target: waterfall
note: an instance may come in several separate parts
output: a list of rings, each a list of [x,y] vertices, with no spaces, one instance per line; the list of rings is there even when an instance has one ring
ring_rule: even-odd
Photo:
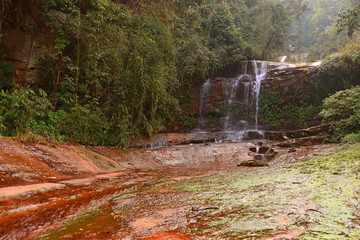
[[[233,127],[231,123],[233,116],[233,109],[231,109],[234,104],[239,102],[238,94],[237,94],[239,86],[242,84],[242,80],[245,76],[246,77],[250,75],[244,74],[236,78],[229,81],[226,92],[227,104],[228,108],[230,108],[226,111],[224,127],[224,131],[228,131],[232,130]],[[249,96],[250,84],[244,84],[244,101],[245,105],[248,105]],[[245,71],[246,73],[246,68]]]
[[[283,63],[284,63],[287,58],[287,56],[284,56],[282,57],[280,62]]]
[[[209,112],[211,93],[211,82],[210,77],[202,86],[200,92],[199,112],[200,117],[198,123],[198,129],[200,130],[206,127],[208,121],[207,120],[207,113]]]
[[[262,61],[258,68],[258,62],[254,61],[242,62],[240,74],[234,78],[208,78],[201,88],[200,93],[198,131],[214,131],[223,133],[220,140],[229,141],[240,141],[244,139],[260,139],[264,138],[264,133],[260,129],[258,123],[259,101],[262,82],[265,79],[267,71],[267,63]],[[218,122],[214,125],[214,119],[218,119]],[[222,87],[222,91],[218,90]]]
[[[261,86],[262,81],[266,76],[267,70],[267,66],[266,62],[262,62],[261,64],[261,68],[259,69],[258,69],[256,61],[254,60],[253,62],[256,79],[255,85],[253,89],[256,103],[255,120],[255,128],[257,131],[258,127],[258,118],[259,102]]]
[[[240,75],[246,75],[247,73],[248,67],[247,69],[248,65],[248,62],[243,63],[244,65],[242,69],[242,74]]]

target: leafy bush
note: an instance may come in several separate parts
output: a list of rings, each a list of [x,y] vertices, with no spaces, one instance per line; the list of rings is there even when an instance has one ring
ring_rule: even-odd
[[[7,136],[14,136],[24,134],[28,132],[32,132],[47,136],[56,134],[56,130],[54,127],[54,119],[52,119],[52,106],[46,97],[48,96],[44,91],[40,89],[38,95],[29,87],[23,88],[15,89],[10,92],[0,91],[0,117],[1,134]]]
[[[87,105],[83,106],[77,104],[68,111],[61,110],[55,113],[58,119],[57,125],[60,135],[64,136],[64,140],[67,140],[71,142],[76,142],[84,144],[93,145],[104,145],[106,142],[106,131],[108,127],[106,119],[104,119],[103,114],[99,109],[91,109],[91,107]]]
[[[360,142],[360,133],[352,133],[347,135],[341,139],[341,142],[353,144],[358,143]]]
[[[331,124],[329,141],[333,141],[338,142],[345,136],[352,133],[356,132],[360,130],[360,86],[340,91],[329,97],[324,100],[323,109],[320,114],[324,119],[325,122],[330,122]]]
[[[294,94],[295,89],[290,90],[286,88],[283,92],[279,92],[273,89],[269,89],[263,90],[260,96],[259,111],[259,119],[264,123],[276,128],[307,128],[307,120],[317,114],[319,110],[319,106],[310,101],[302,94]]]
[[[40,88],[37,93],[29,87],[16,89],[7,92],[0,90],[0,134],[6,136],[20,136],[25,135],[32,136],[37,135],[42,136],[50,140],[62,141],[67,140],[84,144],[99,145],[106,143],[107,120],[103,118],[103,113],[98,109],[94,109],[87,105],[83,106],[76,104],[69,109],[55,111],[49,100],[47,98],[47,94]]]
[[[262,90],[259,108],[260,120],[275,127],[284,127],[288,126],[297,127],[306,127],[306,120],[313,117],[317,116],[324,106],[324,110],[320,116],[324,117],[326,122],[334,121],[338,121],[333,128],[331,141],[338,141],[348,133],[353,133],[356,120],[348,115],[354,116],[354,109],[349,109],[348,106],[354,106],[357,100],[354,95],[357,88],[338,93],[337,92],[360,84],[360,69],[358,64],[360,51],[358,47],[349,46],[344,52],[332,55],[325,59],[316,73],[311,75],[289,88],[279,89],[276,85],[271,89]],[[324,99],[332,94],[336,94],[330,98],[323,103]],[[349,98],[344,96],[349,94]]]

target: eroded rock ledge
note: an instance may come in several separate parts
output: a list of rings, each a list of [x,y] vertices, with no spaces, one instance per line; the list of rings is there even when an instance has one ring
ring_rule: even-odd
[[[169,146],[189,144],[204,143],[214,142],[221,141],[227,133],[221,132],[194,132],[192,133],[171,133],[155,134],[150,138],[140,138],[134,141],[130,145],[130,147],[135,148],[153,148]],[[329,128],[328,124],[322,124],[317,126],[316,126],[305,129],[294,130],[274,131],[264,131],[265,140],[279,141],[289,145],[306,145],[321,144],[325,134]],[[243,139],[246,140],[252,140],[250,139]]]

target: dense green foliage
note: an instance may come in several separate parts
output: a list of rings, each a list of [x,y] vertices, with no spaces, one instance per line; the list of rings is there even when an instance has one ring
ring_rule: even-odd
[[[292,1],[283,4],[273,0],[218,0],[196,1],[179,0],[173,1],[164,0],[153,2],[117,4],[109,0],[35,0],[31,11],[25,11],[23,6],[26,2],[22,0],[6,2],[6,15],[1,25],[8,29],[19,27],[30,29],[34,33],[48,29],[55,38],[53,46],[39,61],[40,77],[31,88],[19,88],[11,85],[12,70],[10,66],[2,69],[1,86],[1,134],[8,136],[21,135],[31,133],[59,140],[70,140],[85,144],[126,146],[130,140],[140,135],[148,136],[155,132],[159,132],[175,121],[179,121],[184,125],[191,125],[194,117],[184,116],[179,109],[179,100],[186,102],[178,89],[183,89],[238,60],[260,58],[271,58],[276,50],[281,49],[292,22],[298,15]]]
[[[331,123],[331,135],[329,138],[330,141],[339,141],[344,137],[349,134],[356,133],[360,130],[360,87],[355,87],[353,88],[344,90],[336,93],[328,98],[324,100],[324,108],[320,114],[324,119],[326,121]],[[350,135],[345,138],[345,141],[354,141],[357,137],[354,135]]]
[[[37,94],[31,89],[14,89],[2,93],[2,135],[11,136],[31,132],[53,138],[71,139],[84,144],[103,144],[124,146],[130,138],[140,135],[149,135],[162,129],[172,118],[171,112],[177,111],[177,103],[174,97],[174,90],[177,85],[174,51],[170,29],[162,22],[146,15],[134,14],[122,4],[115,4],[110,1],[43,1],[42,10],[43,20],[56,37],[53,49],[40,60],[41,77],[36,85],[41,94]],[[39,101],[48,103],[42,107],[47,109],[39,120],[37,105]],[[43,131],[42,127],[51,129],[52,133]]]
[[[339,14],[339,18],[336,23],[338,32],[340,32],[344,30],[344,28],[347,28],[347,35],[351,38],[353,35],[355,31],[360,29],[360,5],[358,5],[358,6],[352,9],[349,9]]]
[[[295,52],[291,52],[294,54],[299,53],[310,53],[309,59],[314,60],[325,58],[328,55],[340,51],[349,41],[346,33],[339,33],[339,26],[337,25],[339,18],[338,14],[345,10],[358,5],[358,0],[307,0],[309,10],[302,16],[294,26],[292,30],[292,43],[295,47]]]
[[[268,124],[274,127],[287,127],[291,128],[298,127],[308,127],[307,121],[311,123],[314,117],[316,117],[323,107],[323,100],[333,94],[340,90],[344,90],[360,84],[360,51],[358,41],[354,41],[353,43],[348,45],[342,53],[338,53],[327,57],[319,68],[317,72],[302,80],[292,87],[283,89],[276,86],[272,89],[262,90],[260,102],[260,118],[263,123]],[[335,139],[339,140],[342,137],[336,133]],[[325,121],[330,121],[331,119],[325,117]],[[348,132],[353,132],[350,127]]]
[[[323,109],[320,114],[324,118],[324,122],[329,122],[331,127],[329,134],[328,141],[336,142],[341,140],[347,142],[355,142],[360,137],[358,136],[360,129],[360,86],[360,56],[359,39],[348,46],[342,53],[337,55],[332,58],[332,64],[325,68],[324,72],[321,76],[328,84],[330,91],[336,91],[336,86],[341,87],[341,91],[335,93],[324,100],[323,105]]]
[[[11,94],[1,91],[0,94],[0,130],[3,135],[15,135],[27,133],[29,131],[35,131],[42,134],[52,134],[54,129],[44,129],[51,125],[51,118],[49,109],[51,106],[50,102],[46,98],[46,93],[41,90],[38,96],[33,90],[28,87],[14,90]]]
[[[222,1],[218,0],[202,1],[194,1],[178,0],[177,5],[180,10],[179,18],[177,20],[174,32],[177,55],[177,66],[182,84],[188,84],[194,80],[202,80],[210,73],[215,73],[226,66],[238,60],[251,59],[271,59],[276,51],[282,48],[295,14],[291,10],[295,7],[287,3],[283,4],[277,2],[273,0],[259,0],[255,1],[235,0]]]
[[[349,143],[357,142],[359,138],[360,126],[360,70],[360,56],[359,39],[348,45],[344,51],[333,58],[337,64],[330,65],[326,70],[326,73],[322,77],[329,80],[330,86],[334,86],[337,78],[338,84],[343,85],[341,91],[335,93],[324,100],[323,109],[320,114],[323,118],[324,122],[328,122],[331,126],[327,141],[337,142],[341,140],[345,142],[351,142]],[[336,87],[331,89],[336,91]]]
[[[36,8],[26,11],[22,8],[25,0],[9,1],[4,6],[7,10],[2,19],[2,45],[0,49],[0,86],[2,90],[0,102],[0,130],[2,135],[11,136],[31,134],[40,135],[50,139],[79,142],[84,144],[126,146],[130,140],[142,135],[147,136],[175,125],[190,128],[194,122],[194,116],[183,114],[179,106],[184,106],[192,100],[183,90],[239,60],[252,59],[273,59],[286,42],[293,22],[299,18],[296,30],[300,32],[309,26],[309,31],[303,32],[298,41],[300,48],[315,48],[314,57],[323,56],[340,48],[345,35],[336,35],[337,29],[350,28],[357,31],[357,25],[353,23],[354,11],[348,11],[336,18],[338,12],[356,4],[352,1],[314,0],[308,2],[299,0],[209,0],[205,1],[167,0],[152,2],[117,4],[109,0],[80,0],[76,1],[50,0],[34,0]],[[318,72],[298,85],[285,89],[274,89],[262,91],[260,105],[260,121],[278,127],[306,127],[310,117],[314,116],[320,111],[323,99],[336,92],[359,84],[360,74],[360,56],[355,43],[352,50],[328,58]],[[35,34],[46,29],[54,39],[53,46],[39,61],[40,77],[31,87],[21,88],[12,83],[14,67],[6,61],[6,31],[20,26],[31,30]],[[301,19],[302,14],[307,11],[306,19]]]
[[[308,128],[308,121],[311,121],[318,113],[322,105],[313,98],[316,96],[308,94],[307,90],[309,90],[306,86],[305,80],[302,84],[292,89],[286,89],[282,91],[277,89],[262,90],[259,107],[259,118],[262,123],[269,125],[273,128],[287,128],[291,129],[296,128]]]

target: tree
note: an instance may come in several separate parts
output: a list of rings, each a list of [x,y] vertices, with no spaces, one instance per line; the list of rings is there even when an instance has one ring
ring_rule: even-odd
[[[352,38],[354,32],[360,29],[360,5],[359,5],[354,8],[346,10],[339,14],[339,17],[337,21],[336,20],[337,32],[339,33],[345,29],[346,28],[348,29],[347,33],[348,37]]]
[[[354,7],[356,1],[352,0],[308,0],[308,5],[309,11],[306,11],[293,27],[292,32],[297,34],[300,37],[296,40],[298,47],[297,53],[303,53],[308,52],[313,60],[325,58],[329,54],[335,53],[345,46],[349,41],[348,37],[344,34],[337,34],[336,20],[338,16],[338,13],[344,11],[345,9]]]
[[[285,8],[284,4],[278,3],[274,1],[268,1],[261,1],[252,11],[253,18],[255,19],[255,24],[256,30],[258,34],[258,41],[259,41],[263,59],[268,59],[272,57],[272,53],[276,50],[280,49],[283,45],[287,35],[290,29],[292,21]]]

